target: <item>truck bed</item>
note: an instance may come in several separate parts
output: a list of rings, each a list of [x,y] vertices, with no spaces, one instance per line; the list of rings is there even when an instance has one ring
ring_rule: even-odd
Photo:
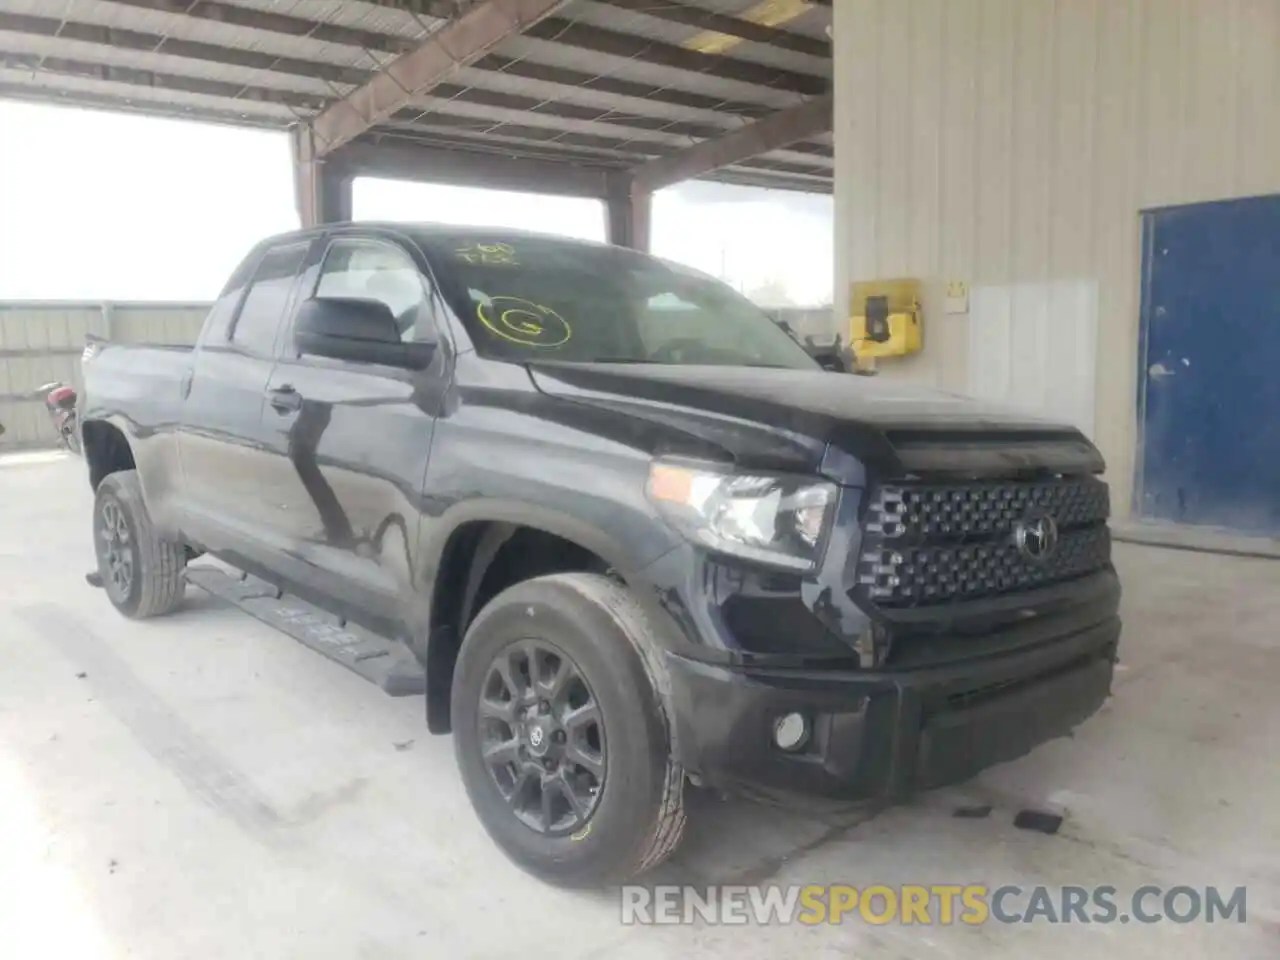
[[[96,340],[86,349],[83,373],[84,393],[81,403],[83,420],[126,418],[139,430],[149,431],[170,429],[178,423],[183,383],[192,366],[194,348],[189,345],[165,344],[119,344]]]

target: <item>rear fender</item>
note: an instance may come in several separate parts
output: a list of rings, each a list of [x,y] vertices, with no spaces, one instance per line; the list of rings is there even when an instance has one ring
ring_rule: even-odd
[[[85,457],[89,468],[90,482],[94,489],[109,474],[123,470],[136,469],[147,509],[155,526],[165,536],[176,536],[180,527],[177,509],[177,497],[181,481],[181,474],[177,451],[177,434],[170,430],[149,432],[144,436],[134,423],[120,414],[83,421],[81,428]]]

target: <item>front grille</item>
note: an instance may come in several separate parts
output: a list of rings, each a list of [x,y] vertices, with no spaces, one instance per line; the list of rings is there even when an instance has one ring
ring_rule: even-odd
[[[871,602],[884,607],[916,606],[987,597],[1044,586],[1097,571],[1110,562],[1110,536],[1105,522],[1110,509],[1106,484],[1092,476],[1047,481],[885,485],[873,491],[866,514],[864,543],[858,566],[857,587]],[[1053,520],[1059,534],[1056,547],[1040,558],[1030,555],[1017,544],[1015,534],[1020,522],[1046,517]]]
[[[1042,561],[1027,559],[1010,537],[991,542],[959,545],[884,547],[863,552],[865,581],[872,599],[884,605],[911,605],[981,597],[1048,584],[1093,572],[1108,563],[1110,552],[1109,532],[1104,525],[1062,534],[1053,555]]]
[[[983,537],[1012,532],[1016,523],[1031,515],[1052,516],[1061,531],[1106,520],[1109,513],[1108,485],[1092,476],[1037,482],[988,482],[984,483],[895,485],[881,487],[870,503],[866,531],[887,540],[919,542]]]

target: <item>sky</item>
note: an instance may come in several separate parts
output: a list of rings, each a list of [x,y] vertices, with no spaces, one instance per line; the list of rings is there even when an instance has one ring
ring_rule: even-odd
[[[0,299],[210,300],[250,245],[267,234],[297,228],[288,141],[283,133],[0,100]],[[748,294],[763,287],[781,287],[797,305],[830,303],[832,284],[832,198],[692,181],[660,192],[654,200],[652,252],[718,275]],[[605,234],[604,206],[591,200],[361,178],[354,183],[353,206],[355,219],[418,220],[539,230],[601,241]]]

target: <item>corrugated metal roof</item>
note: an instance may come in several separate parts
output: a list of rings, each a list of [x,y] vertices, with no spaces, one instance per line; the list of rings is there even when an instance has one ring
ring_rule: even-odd
[[[743,101],[762,105],[767,108],[780,109],[801,101],[802,95],[761,85],[717,76],[674,70],[668,67],[638,59],[614,55],[527,36],[510,37],[497,51],[504,56],[574,69],[595,76],[604,76],[681,89],[690,89],[714,99]]]
[[[350,0],[231,0],[236,6],[288,15],[315,22],[338,25],[415,39],[425,36],[442,21],[435,18],[386,5]]]
[[[785,20],[784,27],[786,31],[815,39],[824,40],[828,38],[827,29],[831,23],[831,9],[817,3],[810,2],[806,4],[795,3],[795,7],[803,7],[796,15]],[[750,18],[753,10],[757,10],[768,5],[760,0],[697,0],[696,6],[718,13],[746,18]]]
[[[79,77],[51,77],[45,74],[0,67],[0,95],[12,95],[18,98],[104,107],[117,104],[137,110],[150,106],[158,114],[167,116],[200,115],[204,108],[217,115],[209,118],[230,122],[236,114],[242,114],[246,120],[272,121],[270,125],[284,127],[296,120],[296,114],[287,107],[279,104],[174,91],[160,91],[129,84]]]
[[[57,66],[60,60],[87,66],[98,65],[126,67],[184,77],[199,78],[288,92],[310,93],[321,99],[333,96],[336,90],[350,90],[350,85],[337,84],[312,76],[192,59],[165,53],[121,49],[66,39],[0,31],[0,48],[10,55],[5,62],[19,61],[28,66],[19,55],[25,53],[36,55],[29,67],[33,73],[47,73],[55,76],[72,72]]]
[[[817,56],[831,10],[793,0],[577,0],[440,85],[420,106],[400,111],[372,131],[373,138],[387,136],[522,155],[622,166],[672,152],[828,89],[831,58]],[[284,125],[315,114],[445,22],[420,10],[441,11],[441,0],[0,0],[0,96],[253,124]],[[720,179],[774,179],[782,186],[830,188],[831,138],[823,135],[719,172]],[[736,16],[756,25],[726,47],[699,25],[713,16]]]
[[[705,30],[664,20],[648,12],[633,12],[605,4],[585,0],[573,6],[574,19],[579,22],[626,33],[636,37],[683,46],[698,38]],[[830,54],[823,58],[811,56],[756,42],[745,41],[732,47],[732,56],[737,59],[829,78],[831,73]]]
[[[686,106],[656,99],[612,93],[586,86],[572,86],[499,71],[465,68],[456,75],[457,84],[469,87],[530,97],[538,100],[594,107],[602,111],[708,124],[733,130],[743,122],[737,116],[705,108]]]

